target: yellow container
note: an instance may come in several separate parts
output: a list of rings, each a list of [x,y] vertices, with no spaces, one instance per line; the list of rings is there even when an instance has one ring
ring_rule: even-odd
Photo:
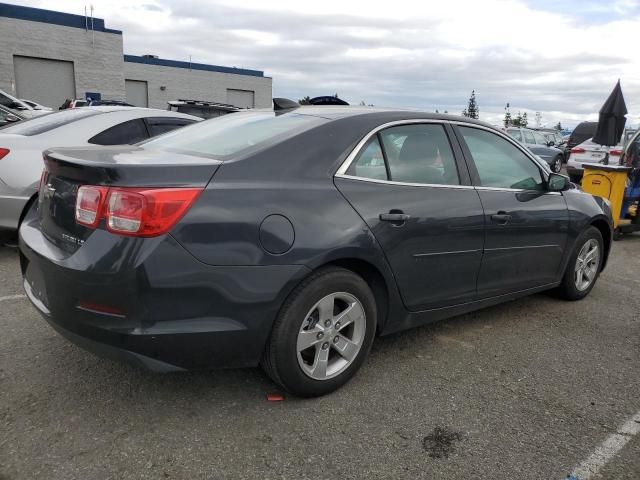
[[[614,224],[614,228],[618,226],[622,215],[621,212],[628,174],[632,168],[621,166],[594,164],[583,164],[584,172],[582,180],[582,187],[583,191],[608,199],[611,203]]]

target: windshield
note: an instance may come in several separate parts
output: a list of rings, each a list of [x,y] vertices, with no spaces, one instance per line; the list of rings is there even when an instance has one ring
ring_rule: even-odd
[[[309,129],[327,120],[319,117],[292,113],[276,115],[275,112],[252,112],[250,113],[234,113],[205,121],[174,131],[143,143],[145,148],[154,148],[165,149],[200,155],[222,158],[237,154],[244,151],[255,150],[271,145]]]
[[[102,112],[89,109],[71,109],[47,114],[23,121],[15,125],[3,129],[2,133],[14,134],[28,136],[41,134],[78,120],[102,113]]]

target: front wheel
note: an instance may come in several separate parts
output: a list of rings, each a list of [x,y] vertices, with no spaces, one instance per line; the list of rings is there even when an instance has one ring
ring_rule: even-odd
[[[551,168],[554,173],[558,173],[561,171],[562,167],[562,156],[558,155],[555,159],[551,167]]]
[[[596,228],[591,226],[582,233],[576,242],[576,245],[568,264],[561,284],[558,289],[558,291],[562,297],[568,300],[579,300],[587,296],[594,286],[600,272],[604,256],[603,246],[604,242],[600,231]]]
[[[362,365],[368,354],[373,341],[376,325],[376,304],[371,290],[363,279],[351,271],[337,267],[330,267],[319,271],[307,279],[293,291],[283,306],[275,323],[262,360],[262,365],[267,374],[278,384],[289,392],[302,397],[311,397],[323,395],[335,390],[348,381]]]

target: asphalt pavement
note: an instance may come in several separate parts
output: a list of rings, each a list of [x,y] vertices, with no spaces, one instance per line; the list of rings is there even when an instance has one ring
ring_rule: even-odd
[[[541,294],[376,340],[369,359],[354,380],[336,393],[318,399],[302,400],[286,396],[282,402],[269,402],[265,395],[278,390],[259,369],[167,374],[154,374],[93,356],[58,336],[41,318],[23,295],[16,249],[0,248],[0,479],[349,479],[563,479],[590,458],[600,459],[608,438],[640,411],[640,235],[633,235],[615,243],[608,267],[587,299],[579,302],[566,302]],[[604,459],[596,479],[640,479],[640,435],[622,435],[623,446]]]

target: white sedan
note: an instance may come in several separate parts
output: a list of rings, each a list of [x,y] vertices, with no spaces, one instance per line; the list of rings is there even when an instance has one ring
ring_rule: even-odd
[[[583,174],[583,165],[586,163],[604,163],[607,153],[609,156],[608,163],[612,165],[618,165],[623,149],[621,144],[609,147],[594,143],[590,137],[589,139],[571,149],[569,158],[566,166],[567,172],[570,177],[572,182],[578,183],[581,179]]]
[[[105,107],[86,107],[61,111],[26,120],[0,129],[0,234],[17,230],[20,221],[29,204],[35,197],[43,166],[42,153],[47,148],[81,146],[134,144],[147,139],[201,120],[196,116],[163,110],[129,107],[103,106]]]

